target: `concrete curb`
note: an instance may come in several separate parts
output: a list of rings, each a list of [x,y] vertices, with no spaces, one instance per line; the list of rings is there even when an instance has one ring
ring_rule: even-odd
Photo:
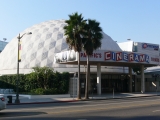
[[[96,98],[92,99],[86,99],[88,100],[84,99],[78,100],[79,101],[85,101],[98,100],[105,100],[118,99],[124,99],[137,98],[150,97],[156,96],[160,96],[160,95],[147,95],[143,96],[140,96],[136,97],[138,96],[127,97],[123,97],[109,98],[103,98],[97,99],[99,98],[95,99]]]
[[[15,104],[17,103],[7,103],[7,105],[19,105],[32,104],[43,104],[56,103],[72,102],[84,101],[88,101],[101,100],[105,100],[118,99],[123,99],[136,98],[148,97],[159,96],[160,96],[160,95],[146,95],[144,96],[137,96],[127,97],[123,97],[109,98],[101,98],[97,99],[99,98],[95,99],[97,98],[91,99],[85,99],[75,100],[77,99],[73,100],[67,100],[59,101],[61,100],[56,101],[42,102],[30,102]]]

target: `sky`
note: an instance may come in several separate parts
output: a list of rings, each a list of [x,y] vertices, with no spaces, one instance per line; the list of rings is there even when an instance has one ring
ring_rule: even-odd
[[[16,36],[27,28],[45,21],[54,20],[65,19],[69,19],[68,15],[76,12],[81,13],[84,19],[93,19],[97,20],[105,33],[111,37],[114,41],[121,42],[125,42],[130,39],[136,42],[144,42],[149,43],[160,44],[160,0],[0,0],[0,40],[3,40],[3,38],[6,38],[8,43]]]

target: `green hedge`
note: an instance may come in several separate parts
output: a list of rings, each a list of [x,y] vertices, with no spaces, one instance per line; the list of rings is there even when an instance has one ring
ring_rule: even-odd
[[[62,73],[56,72],[54,72],[52,68],[46,67],[41,67],[43,68],[38,67],[34,67],[33,70],[34,70],[32,73],[23,75],[24,74],[20,74],[19,77],[19,83],[18,87],[19,89],[19,93],[36,94],[63,94],[68,93],[69,89],[69,73],[67,72]],[[2,75],[4,76],[0,76],[0,88],[7,89],[14,89],[15,92],[16,90],[16,85],[17,75]]]

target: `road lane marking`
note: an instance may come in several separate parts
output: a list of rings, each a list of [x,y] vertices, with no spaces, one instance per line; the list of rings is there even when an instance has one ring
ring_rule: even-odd
[[[160,110],[154,110],[156,111],[151,111],[154,112],[160,112]]]
[[[86,119],[76,119],[79,120],[88,120]]]

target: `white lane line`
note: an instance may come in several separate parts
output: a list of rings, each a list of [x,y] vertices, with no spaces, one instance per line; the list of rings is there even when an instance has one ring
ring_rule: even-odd
[[[76,119],[79,120],[88,120],[86,119]]]
[[[160,112],[160,110],[154,110],[156,111],[151,111],[154,112]]]

